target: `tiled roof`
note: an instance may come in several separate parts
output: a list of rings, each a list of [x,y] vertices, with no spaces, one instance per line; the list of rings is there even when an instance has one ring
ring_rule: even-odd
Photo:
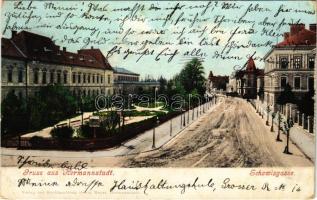
[[[1,51],[3,56],[16,58],[18,59],[22,59],[26,58],[25,55],[16,48],[13,42],[6,38],[2,38],[1,41]]]
[[[303,24],[293,24],[295,25],[291,25],[289,33],[284,33],[284,40],[276,45],[278,47],[288,46],[297,45],[316,45],[316,29],[312,28],[314,27],[312,26],[311,30],[305,29],[305,25]]]
[[[140,75],[136,73],[135,73],[124,68],[119,67],[114,67],[113,69],[115,74],[116,73],[127,74],[134,75]]]
[[[244,70],[237,70],[235,73],[235,77],[240,78],[241,78],[246,74],[255,74],[257,76],[262,76],[264,75],[264,71],[265,70],[256,68],[255,62],[254,61],[252,57],[250,57],[247,62],[246,65],[246,69]]]
[[[101,63],[104,63],[106,67],[107,68],[112,70],[112,66],[110,65],[108,61],[104,56],[100,50],[101,49],[94,49],[93,47],[90,49],[84,49],[78,50],[78,54],[82,54],[91,56],[95,58],[95,59]]]
[[[246,71],[255,71],[256,69],[256,67],[254,61],[252,57],[250,57],[247,63]]]
[[[2,56],[20,57],[24,55],[29,60],[34,60],[49,63],[61,64],[74,66],[78,66],[98,68],[113,70],[110,65],[99,49],[92,49],[88,51],[84,51],[76,53],[66,51],[66,48],[60,51],[60,46],[56,45],[50,38],[30,32],[22,31],[18,33],[14,32],[11,39],[2,38],[3,43],[2,44]],[[96,56],[97,54],[98,51],[100,55]],[[95,53],[89,53],[90,51]]]

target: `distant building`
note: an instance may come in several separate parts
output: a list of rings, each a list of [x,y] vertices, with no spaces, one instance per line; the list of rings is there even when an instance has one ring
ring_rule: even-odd
[[[314,89],[314,72],[316,48],[316,24],[311,24],[307,30],[304,24],[292,24],[290,27],[290,32],[284,33],[284,40],[272,48],[265,56],[265,68],[264,75],[265,73],[264,99],[267,104],[276,111],[277,109],[276,102],[278,97],[283,90],[283,89],[288,83],[291,87],[296,97],[301,100],[308,91]]]
[[[150,90],[154,89],[153,90],[157,87],[159,87],[159,82],[157,81],[140,81],[140,75],[138,74],[121,67],[115,67],[113,68],[114,72],[114,93],[117,94],[137,94],[142,93],[142,91]]]
[[[235,76],[230,76],[229,79],[229,81],[226,86],[226,92],[229,93],[236,93],[237,91],[237,78],[236,80]]]
[[[237,91],[238,95],[244,98],[248,98],[253,99],[257,98],[257,93],[258,89],[257,82],[258,77],[264,76],[263,75],[263,70],[259,69],[256,68],[254,61],[252,57],[250,57],[247,62],[246,69],[237,71],[236,76],[235,74],[237,81]]]
[[[76,53],[68,52],[64,46],[62,49],[48,37],[25,31],[18,32],[12,31],[12,38],[2,38],[2,42],[1,46],[2,52],[1,56],[2,60],[1,67],[1,83],[2,99],[6,96],[9,91],[13,91],[20,97],[33,94],[37,92],[39,88],[50,84],[59,84],[68,87],[74,95],[93,96],[103,93],[109,95],[113,94],[113,71],[111,66],[103,55],[99,49],[81,49]]]
[[[222,91],[226,91],[226,85],[229,81],[229,76],[214,76],[211,70],[210,72],[207,81],[207,89],[209,93],[215,90]]]

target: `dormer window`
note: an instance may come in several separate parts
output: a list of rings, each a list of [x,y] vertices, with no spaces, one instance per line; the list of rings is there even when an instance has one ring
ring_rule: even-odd
[[[79,58],[80,61],[84,61],[84,58],[82,57]]]
[[[59,52],[58,50],[57,55],[61,55],[60,50]]]
[[[73,59],[73,56],[69,56],[69,59]]]
[[[88,61],[92,63],[94,61],[92,59],[88,59],[90,60]]]

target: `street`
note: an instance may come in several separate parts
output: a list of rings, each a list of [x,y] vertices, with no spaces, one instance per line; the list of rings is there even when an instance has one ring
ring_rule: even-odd
[[[15,166],[18,155],[33,156],[34,160],[42,160],[48,157],[53,162],[62,162],[66,160],[74,162],[77,160],[88,162],[89,166],[108,167],[268,167],[272,166],[279,167],[313,166],[313,164],[291,141],[289,149],[293,155],[288,155],[283,153],[286,142],[286,138],[284,134],[280,134],[283,142],[275,142],[276,131],[273,133],[269,131],[269,126],[265,126],[265,119],[263,119],[257,114],[252,106],[244,100],[237,98],[223,98],[216,106],[212,106],[210,110],[206,113],[201,115],[187,127],[171,138],[170,139],[169,124],[163,124],[157,131],[157,147],[162,147],[155,150],[151,150],[152,142],[152,130],[148,131],[116,148],[93,152],[79,151],[81,152],[60,151],[20,150],[12,149],[2,148],[2,166]],[[174,120],[173,127],[179,130],[179,116]]]
[[[269,128],[265,126],[264,122],[255,112],[251,105],[240,99],[231,99],[227,98],[208,115],[204,116],[190,127],[177,138],[161,149],[157,151],[139,155],[129,159],[122,165],[125,167],[249,167],[292,166],[311,166],[314,164],[304,156],[295,145],[291,143],[290,150],[293,154],[289,155],[283,154],[286,139],[285,135],[282,135],[282,143],[275,142],[276,133],[269,132]]]

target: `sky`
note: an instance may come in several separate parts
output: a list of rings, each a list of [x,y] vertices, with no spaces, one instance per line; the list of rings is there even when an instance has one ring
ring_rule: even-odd
[[[261,7],[270,9],[272,12],[250,12],[245,15],[244,19],[257,21],[254,29],[260,33],[248,35],[246,34],[235,35],[233,38],[241,44],[247,44],[249,40],[258,43],[264,43],[271,40],[275,44],[282,41],[283,37],[276,37],[264,36],[260,34],[263,27],[257,24],[266,17],[270,20],[280,22],[284,17],[286,22],[299,19],[308,26],[307,24],[316,23],[316,15],[311,15],[300,12],[282,13],[276,18],[272,17],[280,5],[283,4],[288,8],[304,10],[314,10],[314,4],[309,1],[240,1],[235,4],[243,8],[240,10],[224,10],[217,7],[213,10],[209,9],[201,18],[209,18],[207,21],[195,24],[197,29],[207,26],[208,30],[215,26],[214,19],[216,15],[225,15],[226,18],[235,19],[239,18],[250,4],[257,4]],[[215,37],[221,39],[220,46],[206,46],[200,47],[196,43],[203,39],[198,37],[198,34],[185,34],[185,39],[194,43],[193,45],[178,46],[172,45],[164,45],[172,49],[179,48],[181,52],[190,51],[194,48],[201,48],[207,55],[204,59],[203,65],[207,76],[211,69],[214,75],[230,75],[233,71],[235,65],[243,66],[249,55],[256,51],[258,56],[262,57],[269,51],[271,47],[252,47],[245,49],[237,49],[231,51],[231,55],[239,55],[246,59],[238,60],[230,60],[216,59],[212,57],[216,51],[221,51],[230,36],[229,32],[235,29],[238,25],[231,23],[221,24],[221,29],[227,32],[224,34],[219,33],[203,35],[208,39]],[[123,67],[134,72],[139,73],[143,77],[149,74],[156,78],[162,75],[167,78],[171,78],[181,70],[185,63],[189,58],[186,56],[179,55],[170,62],[163,58],[157,62],[154,61],[155,56],[148,57],[144,57],[136,63],[137,57],[131,56],[124,60],[122,55],[115,55],[109,58],[110,64],[114,67]],[[66,46],[69,51],[76,52],[83,44],[64,44],[60,41],[65,37],[79,37],[83,38],[89,36],[90,31],[79,31],[75,34],[69,30],[58,30],[55,28],[41,28],[35,26],[45,23],[55,26],[63,21],[63,19],[52,19],[45,16],[56,14],[60,11],[49,10],[45,9],[43,5],[49,1],[35,1],[31,4],[38,8],[32,12],[36,15],[42,17],[40,24],[36,19],[31,19],[28,26],[34,27],[30,31],[56,39],[56,44],[62,46]],[[148,7],[152,4],[158,7],[173,7],[177,2],[165,1],[161,2],[155,1],[110,1],[106,2],[96,1],[89,2],[69,1],[54,1],[54,5],[67,7],[74,6],[80,9],[86,9],[89,3],[99,4],[99,9],[108,4],[107,9],[112,8],[133,7],[137,2]],[[95,20],[86,20],[80,19],[75,17],[66,22],[80,25],[84,25],[91,28],[95,27],[101,30],[120,30],[118,23],[99,22]],[[137,31],[155,29],[161,29],[162,22],[152,22],[147,20],[144,22],[130,21],[126,22],[122,28],[127,31],[130,28]],[[3,33],[5,29],[5,25],[10,13],[17,12],[26,12],[12,9],[15,1],[5,1],[2,7],[1,28]],[[190,27],[190,23],[183,23],[176,26],[172,24],[168,24],[164,27],[168,32],[179,30],[185,26],[187,31]],[[188,8],[191,6],[200,6],[207,5],[209,1],[180,1],[180,4]],[[168,12],[156,12],[145,10],[137,14],[143,16],[149,18],[157,17]],[[105,55],[115,45],[107,43],[100,45],[94,45],[95,48],[100,48]],[[114,18],[126,15],[126,11],[116,12],[103,11],[105,15]],[[12,16],[8,24],[24,25],[25,19],[15,19]],[[170,41],[175,42],[175,37],[170,34],[159,36],[166,41]],[[185,9],[185,16],[197,13],[198,9]],[[117,35],[109,34],[104,34],[103,37],[112,41],[116,39]],[[140,41],[140,35],[133,35],[128,38],[132,41]],[[283,26],[277,33],[289,32],[289,26]],[[163,46],[152,46],[156,53],[162,50]],[[264,67],[264,62],[256,61],[256,65],[259,69]],[[11,32],[7,29],[3,35],[3,37],[11,37]],[[251,28],[250,25],[240,25],[239,30]],[[155,39],[158,35],[145,36],[147,40]],[[176,11],[173,19],[180,15],[180,11]],[[72,13],[78,15],[83,12],[79,10]],[[121,45],[125,49],[130,47],[126,45]],[[219,1],[219,7],[224,1]],[[90,39],[95,39],[93,35]],[[24,5],[28,3],[23,1]]]

